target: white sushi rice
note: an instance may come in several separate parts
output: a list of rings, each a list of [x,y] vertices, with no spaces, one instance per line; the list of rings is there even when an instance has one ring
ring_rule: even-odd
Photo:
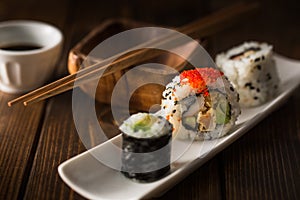
[[[200,109],[204,107],[205,101],[203,94],[196,94],[196,90],[192,88],[189,84],[180,84],[180,76],[176,76],[166,87],[165,91],[163,93],[163,98],[161,106],[162,108],[161,115],[163,115],[166,119],[172,123],[173,127],[173,137],[177,137],[181,139],[202,140],[207,140],[214,139],[222,137],[227,134],[234,125],[240,113],[240,107],[238,101],[238,94],[230,83],[225,76],[220,77],[214,84],[209,86],[209,92],[216,89],[220,92],[225,95],[227,100],[230,104],[231,113],[231,117],[228,123],[220,125],[214,125],[214,130],[210,131],[200,131],[190,130],[185,127],[182,123],[182,117],[185,112],[190,112],[199,113]],[[188,98],[192,98],[190,97],[198,99],[192,106],[188,108],[184,101]],[[216,115],[212,114],[212,120],[215,120],[215,116]]]
[[[239,94],[240,96],[240,102],[241,106],[246,107],[250,107],[259,105],[267,101],[271,98],[276,94],[279,81],[278,75],[276,69],[275,62],[272,56],[272,46],[265,43],[251,42],[247,42],[218,55],[217,54],[216,61],[217,65],[224,73],[229,79]],[[255,51],[251,51],[252,48]]]

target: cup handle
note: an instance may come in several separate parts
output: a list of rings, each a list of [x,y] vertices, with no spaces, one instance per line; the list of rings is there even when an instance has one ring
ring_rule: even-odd
[[[19,63],[12,61],[10,61],[5,63],[1,66],[0,73],[0,80],[2,84],[8,85],[12,85],[19,86],[22,84],[21,77],[21,68]]]

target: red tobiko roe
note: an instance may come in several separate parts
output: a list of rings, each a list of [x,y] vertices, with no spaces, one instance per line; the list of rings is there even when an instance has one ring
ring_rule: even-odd
[[[207,86],[215,82],[216,82],[219,77],[223,76],[223,72],[213,68],[196,68],[196,69],[184,71],[180,74],[180,82],[183,84],[189,83],[189,84],[192,88],[197,89],[197,93],[202,93],[205,95],[203,96],[208,96],[209,94]]]

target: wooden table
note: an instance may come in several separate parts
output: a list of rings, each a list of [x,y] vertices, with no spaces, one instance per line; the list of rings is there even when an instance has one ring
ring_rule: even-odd
[[[178,184],[159,199],[300,199],[300,87],[285,104],[241,138]],[[0,199],[84,199],[73,191],[60,179],[57,169],[59,164],[85,150],[76,132],[72,116],[71,101],[71,91],[42,102],[25,108],[21,105],[17,105],[11,108],[7,107],[7,101],[17,96],[0,93]],[[113,1],[104,3],[90,0],[84,1],[58,0],[48,1],[30,0],[26,1],[8,0],[1,0],[0,5],[0,21],[11,19],[32,19],[39,20],[54,24],[62,30],[65,36],[64,52],[58,65],[56,78],[66,74],[66,65],[67,53],[87,32],[107,18],[116,17],[128,17],[138,20],[177,27],[225,5],[218,1],[200,1],[186,0],[182,2],[178,1],[154,2],[130,1]],[[264,0],[262,4],[264,8],[256,15],[240,24],[214,36],[209,40],[214,47],[211,51],[212,55],[242,41],[252,39],[273,43],[276,51],[287,56],[300,59],[300,45],[299,7],[296,0],[291,0],[283,2],[271,2]]]

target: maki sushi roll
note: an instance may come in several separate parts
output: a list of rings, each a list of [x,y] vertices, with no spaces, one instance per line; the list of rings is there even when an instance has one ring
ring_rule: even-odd
[[[149,182],[154,181],[164,176],[170,169],[170,159],[172,131],[173,127],[167,120],[160,116],[156,116],[152,114],[144,113],[137,113],[124,121],[120,128],[122,132],[122,137],[123,141],[122,146],[122,167],[121,172],[127,177],[142,182]]]
[[[240,108],[238,102],[238,94],[222,72],[213,68],[196,68],[196,69],[184,71],[173,79],[172,82],[167,85],[165,90],[163,93],[162,106],[161,104],[163,116],[172,123],[174,128],[174,135],[182,139],[187,139],[187,138],[199,140],[220,138],[228,133],[228,132],[235,123],[240,112]]]
[[[248,107],[257,106],[267,101],[271,98],[276,94],[279,82],[278,75],[276,69],[275,62],[272,56],[272,46],[265,43],[251,42],[247,42],[218,55],[217,54],[216,61],[217,65],[224,73],[229,79],[233,85],[236,89],[240,96],[240,104],[244,107]]]

